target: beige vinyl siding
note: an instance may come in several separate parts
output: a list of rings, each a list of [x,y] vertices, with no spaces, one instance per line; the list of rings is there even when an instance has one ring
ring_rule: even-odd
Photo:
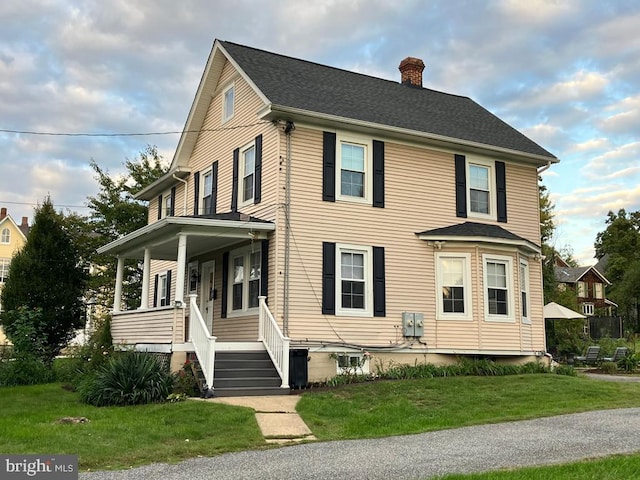
[[[482,268],[482,248],[470,245],[454,248],[445,245],[446,250],[471,253],[472,300],[474,319],[470,321],[436,321],[435,251],[427,242],[417,239],[415,232],[461,223],[468,220],[456,217],[454,154],[385,141],[385,208],[379,208],[347,201],[322,202],[322,131],[298,125],[292,136],[291,236],[289,335],[296,340],[348,342],[363,345],[387,345],[401,340],[401,316],[403,311],[424,313],[425,319],[425,335],[422,339],[428,348],[451,349],[487,349],[508,351],[521,350],[521,322],[518,314],[514,323],[485,322]],[[322,287],[322,241],[385,248],[386,317],[362,317],[323,315],[321,311]],[[507,164],[508,224],[497,224],[536,243],[539,236],[539,223],[537,215],[537,179],[534,168]],[[543,349],[541,309],[535,303],[541,301],[541,288],[538,264],[530,259],[530,282],[531,312],[534,323],[531,336],[537,349]],[[513,257],[513,289],[517,288],[517,256],[513,248],[498,253]],[[519,295],[514,291],[514,308],[519,309]],[[283,281],[278,274],[278,289]],[[367,181],[372,179],[369,171]]]
[[[174,324],[179,325],[181,321],[175,315],[179,315],[181,319],[182,311],[171,307],[164,307],[164,308],[145,311],[137,311],[114,313],[112,318],[111,329],[114,344],[157,343],[171,343],[174,338]],[[179,338],[182,327],[180,327],[180,332],[176,332]],[[135,321],[132,320],[135,315]]]

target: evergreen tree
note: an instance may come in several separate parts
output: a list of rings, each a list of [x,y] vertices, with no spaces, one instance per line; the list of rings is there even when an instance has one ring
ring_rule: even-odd
[[[83,327],[85,320],[85,314],[83,297],[86,278],[85,272],[79,262],[78,252],[72,239],[65,230],[62,215],[55,212],[51,199],[47,197],[35,211],[34,222],[23,249],[14,256],[10,265],[9,275],[2,293],[2,303],[5,311],[0,318],[8,337],[15,343],[20,344],[20,339],[16,338],[24,329],[25,318],[32,323],[34,336],[38,341],[40,346],[34,348],[43,361],[50,362],[75,334],[74,330]],[[38,310],[40,315],[26,315],[24,311]]]

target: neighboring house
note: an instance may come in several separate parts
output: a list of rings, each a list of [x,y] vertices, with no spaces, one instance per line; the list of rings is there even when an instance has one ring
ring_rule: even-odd
[[[250,354],[228,354],[232,351],[268,351],[285,388],[289,381],[289,350],[309,349],[308,381],[324,380],[352,365],[373,372],[376,363],[427,361],[437,363],[453,362],[462,355],[517,362],[534,361],[545,352],[538,196],[538,169],[558,161],[556,157],[468,98],[422,88],[423,61],[409,57],[400,64],[401,82],[388,81],[218,40],[213,47],[168,173],[136,196],[149,202],[149,225],[98,249],[119,257],[112,327],[114,341],[141,349],[172,354],[172,368],[179,368],[189,352],[196,352],[209,386],[218,394],[233,394],[228,368]],[[122,266],[126,258],[140,259],[144,266],[141,309],[121,312]],[[244,381],[248,393],[250,384],[267,385],[256,378]]]
[[[558,257],[556,257],[556,264],[554,268],[555,277],[559,287],[564,290],[570,289],[576,292],[576,299],[581,313],[586,316],[603,315],[611,316],[613,309],[618,306],[614,303],[606,298],[606,287],[611,284],[595,266],[577,267],[571,267]]]
[[[22,223],[19,225],[15,223],[11,216],[7,214],[7,209],[3,206],[0,210],[0,293],[9,274],[9,268],[13,255],[21,249],[25,244],[29,229],[27,217],[22,217]],[[6,344],[7,340],[1,326],[0,327],[0,345]],[[2,304],[0,298],[0,311],[2,311]]]

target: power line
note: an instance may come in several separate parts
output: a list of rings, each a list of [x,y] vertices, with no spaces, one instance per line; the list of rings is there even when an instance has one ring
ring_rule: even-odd
[[[0,204],[8,204],[21,205],[36,206],[40,204],[37,202],[24,202],[8,201],[0,200]],[[75,205],[59,204],[55,204],[54,207],[77,208],[92,208],[86,205]]]
[[[226,127],[214,128],[209,129],[205,128],[193,130],[172,131],[154,132],[126,133],[97,133],[75,132],[55,132],[33,131],[22,130],[0,129],[0,133],[6,133],[27,135],[50,136],[85,137],[122,137],[145,136],[171,135],[176,134],[208,132],[214,132],[238,129],[251,127],[266,123],[272,123],[269,121],[260,121],[252,124],[240,125]]]

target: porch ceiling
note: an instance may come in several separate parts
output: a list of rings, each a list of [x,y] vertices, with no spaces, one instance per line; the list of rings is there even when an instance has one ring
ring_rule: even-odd
[[[183,235],[187,237],[187,256],[191,257],[246,241],[252,238],[259,239],[266,238],[267,233],[275,230],[275,224],[263,221],[257,221],[253,218],[240,216],[238,220],[196,217],[168,217],[153,223],[99,248],[97,252],[101,254],[105,253],[122,257],[142,259],[146,248],[150,249],[151,258],[162,260],[177,260],[179,236]]]

